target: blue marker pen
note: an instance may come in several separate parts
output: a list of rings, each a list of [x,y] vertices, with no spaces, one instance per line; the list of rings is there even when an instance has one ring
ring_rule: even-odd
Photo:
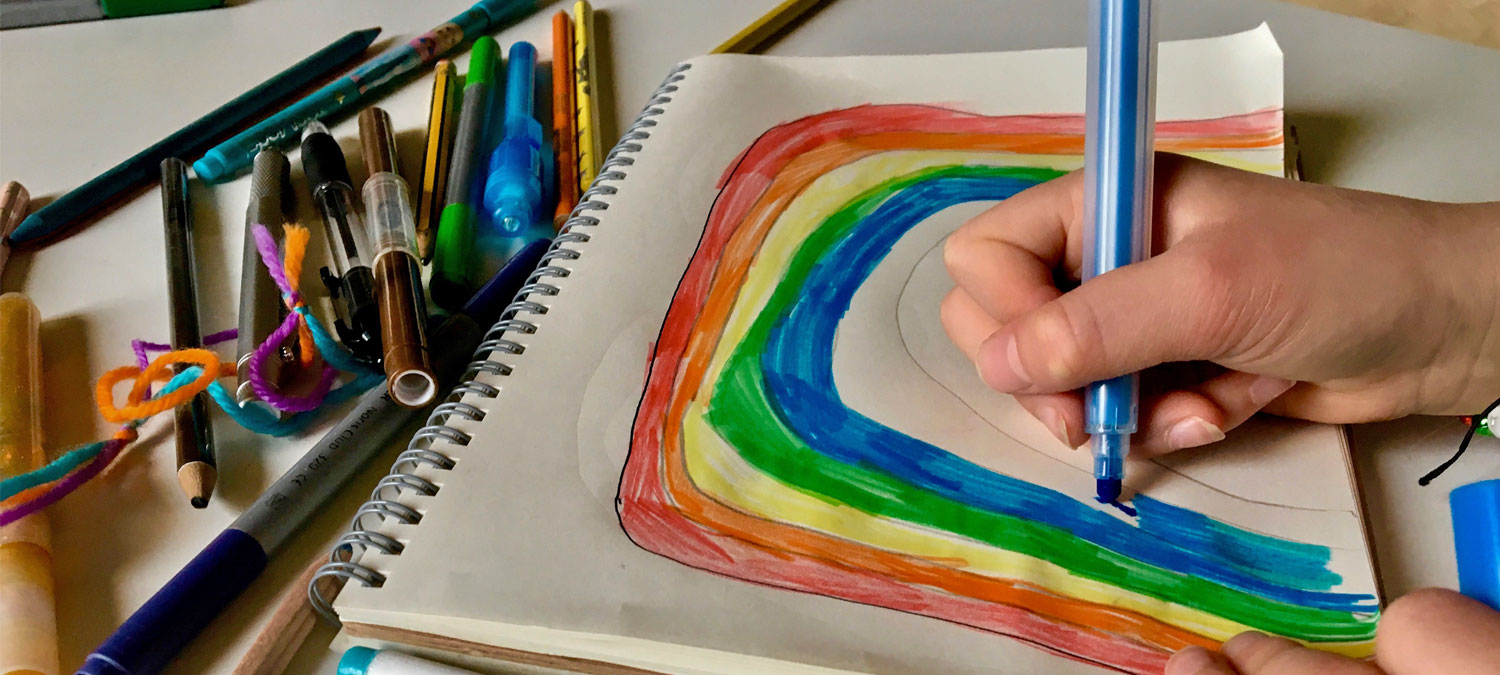
[[[1094,0],[1091,7],[1091,40],[1088,50],[1089,83],[1087,116],[1085,222],[1090,231],[1084,240],[1083,282],[1149,256],[1155,106],[1151,0]],[[1085,431],[1093,436],[1093,450],[1098,499],[1106,504],[1118,501],[1132,434],[1137,430],[1139,375],[1131,374],[1091,384],[1085,391]]]
[[[503,138],[491,157],[483,197],[484,206],[492,213],[492,222],[506,235],[519,235],[541,219],[542,189],[540,173],[542,137],[542,128],[533,115],[536,50],[529,42],[518,42],[510,48],[506,85],[505,114],[503,124]]]

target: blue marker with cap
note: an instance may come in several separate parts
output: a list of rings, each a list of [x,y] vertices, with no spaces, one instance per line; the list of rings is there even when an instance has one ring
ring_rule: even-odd
[[[542,127],[533,115],[536,50],[529,42],[516,42],[509,51],[502,140],[491,155],[483,197],[484,205],[491,214],[494,225],[507,235],[519,235],[541,220],[543,196],[541,174]]]
[[[1500,478],[1459,487],[1450,493],[1450,498],[1460,591],[1500,612]]]
[[[1082,282],[1144,259],[1149,256],[1154,134],[1154,53],[1151,0],[1094,0],[1091,7],[1091,41],[1088,48],[1089,91],[1087,108],[1085,222],[1090,232],[1084,239]],[[1090,384],[1085,391],[1085,431],[1093,436],[1094,467],[1099,502],[1118,503],[1131,436],[1137,430],[1139,377],[1136,373]]]

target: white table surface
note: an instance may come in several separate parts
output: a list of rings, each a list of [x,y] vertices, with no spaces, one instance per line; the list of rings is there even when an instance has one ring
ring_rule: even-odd
[[[214,11],[0,32],[0,179],[22,181],[36,196],[58,195],[351,29],[382,25],[382,44],[426,30],[469,5],[467,0],[248,0]],[[1286,53],[1286,100],[1289,116],[1301,130],[1311,180],[1438,200],[1474,201],[1500,197],[1500,53],[1266,0],[1164,0],[1160,5],[1162,39],[1210,36],[1270,23]],[[169,418],[146,424],[142,441],[103,477],[50,510],[54,531],[63,666],[69,670],[306,450],[311,438],[269,442],[219,423],[221,486],[207,511],[189,510],[174,478]],[[37,252],[16,254],[3,276],[3,289],[26,291],[42,310],[47,389],[46,430],[50,448],[60,449],[102,438],[111,431],[91,405],[91,385],[103,371],[131,361],[130,338],[163,339],[167,323],[158,195],[152,189],[77,235]],[[1432,488],[1417,488],[1415,478],[1448,455],[1463,431],[1452,419],[1408,419],[1351,430],[1388,596],[1424,585],[1456,584],[1445,493],[1462,482],[1500,476],[1500,451],[1480,446]],[[1082,45],[1087,3],[1075,0],[838,0],[770,49],[771,54],[817,55],[985,51]],[[777,0],[597,0],[606,83],[603,108],[620,130],[673,63],[709,49]],[[229,672],[291,578],[330,542],[390,460],[380,459],[262,575],[261,579],[182,654],[173,673]],[[202,315],[207,332],[234,326],[242,223],[248,183],[243,180],[210,190],[195,188]],[[380,101],[406,136],[404,165],[415,167],[431,82],[425,76]],[[496,36],[503,44],[530,39],[548,59],[553,6]],[[337,656],[325,649],[332,632],[325,628],[298,654],[293,673],[331,673]],[[352,121],[335,129],[348,145],[355,135]]]

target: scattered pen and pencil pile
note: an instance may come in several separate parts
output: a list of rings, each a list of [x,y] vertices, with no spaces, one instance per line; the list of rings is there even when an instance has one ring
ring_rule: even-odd
[[[487,34],[536,10],[538,0],[479,0],[467,11],[409,42],[397,44],[281,110],[272,107],[341,69],[371,45],[380,29],[356,30],[34,212],[24,187],[8,182],[0,193],[0,270],[11,245],[45,243],[103,214],[130,191],[160,180],[170,316],[169,343],[132,340],[136,363],[105,372],[93,390],[100,415],[120,427],[109,439],[67,451],[48,463],[40,440],[40,312],[21,294],[0,295],[6,345],[0,351],[0,536],[0,569],[22,596],[0,594],[0,616],[26,616],[22,632],[0,632],[0,665],[45,674],[59,672],[46,524],[41,511],[102,473],[136,437],[147,419],[173,412],[179,482],[193,508],[206,508],[219,478],[210,408],[258,434],[281,437],[299,433],[330,407],[359,396],[353,408],[289,470],[88,657],[78,673],[156,673],[256,577],[283,545],[406,426],[455,384],[470,356],[550,249],[552,232],[560,231],[600,168],[605,148],[597,98],[593,9],[583,0],[552,17],[552,133],[535,117],[536,47],[521,41],[510,48],[502,81],[499,44]],[[252,173],[244,226],[238,327],[205,335],[199,321],[191,206],[193,159],[197,183],[214,184]],[[367,105],[384,87],[431,64],[435,73],[420,180],[410,184],[399,174],[394,125],[385,110]],[[312,311],[301,279],[312,232],[296,221],[298,194],[283,147],[299,143],[303,172],[332,260],[317,274],[335,315],[330,329]],[[825,0],[788,0],[712,52],[751,51],[799,14]],[[278,673],[294,650],[276,642],[301,639],[306,626],[271,636],[272,625],[235,672]],[[329,123],[356,114],[365,179],[357,188]],[[473,43],[467,76],[443,56]],[[504,259],[484,260],[484,238],[506,240]],[[235,342],[235,359],[222,362],[211,346]],[[130,382],[123,406],[116,404],[115,389]],[[368,667],[373,655],[350,653]]]
[[[130,429],[154,414],[173,410],[179,482],[193,507],[207,507],[218,477],[210,405],[254,432],[279,436],[302,430],[318,410],[372,387],[383,369],[386,390],[400,406],[423,409],[441,394],[427,340],[429,296],[441,315],[458,311],[482,283],[476,240],[486,228],[524,242],[560,225],[586,185],[578,182],[595,170],[579,164],[572,147],[599,145],[597,139],[579,138],[581,128],[598,129],[596,109],[555,110],[553,135],[546,139],[534,114],[536,49],[523,41],[511,48],[503,104],[491,85],[500,78],[498,43],[483,34],[531,3],[488,0],[427,35],[449,37],[445,48],[427,54],[436,71],[423,169],[416,196],[398,171],[394,127],[386,111],[370,106],[358,112],[359,141],[367,177],[358,196],[339,142],[323,121],[357,109],[362,95],[349,95],[345,81],[380,73],[394,78],[410,45],[400,45],[206,152],[193,166],[202,182],[223,181],[253,167],[243,250],[239,328],[203,337],[196,298],[188,165],[176,156],[263,110],[246,110],[247,94],[204,118],[217,118],[208,131],[175,134],[91,182],[82,188],[25,217],[25,188],[7,186],[8,210],[21,224],[10,240],[21,242],[54,235],[102,207],[101,198],[141,182],[139,165],[166,153],[160,164],[171,318],[169,345],[135,341],[138,366],[110,372],[97,387],[101,410]],[[54,502],[106,467],[134,432],[121,431],[112,440],[73,450],[45,467],[0,481],[0,523]],[[290,164],[277,146],[300,139],[302,165],[333,263],[320,274],[336,318],[327,331],[308,308],[305,289],[298,282],[308,232],[294,223],[297,191],[292,184]],[[555,71],[565,75],[553,99],[573,101],[590,86],[573,78],[587,58],[587,37],[562,10],[554,20]],[[288,77],[298,86],[349,58],[350,44],[367,45],[378,29],[354,32],[253,91],[283,92]],[[451,39],[454,32],[475,41],[466,85],[461,93],[454,63],[436,58],[462,44]],[[222,365],[205,347],[236,338],[236,361]],[[127,403],[116,411],[110,386],[133,379]],[[221,374],[238,378],[232,393],[215,381]],[[301,231],[300,246],[283,237],[282,228]],[[570,149],[555,163],[540,156],[554,149]],[[151,386],[166,381],[173,383],[152,395]],[[580,17],[590,16],[587,3],[579,2]],[[153,361],[145,361],[148,351],[165,351]],[[422,282],[427,262],[432,285]],[[348,381],[333,388],[340,371]]]
[[[12,440],[10,416],[4,434],[19,447],[0,477],[0,527],[21,527],[45,548],[41,511],[101,474],[137,436],[144,421],[169,411],[174,415],[178,479],[192,507],[207,508],[219,479],[211,407],[256,433],[283,436],[300,432],[329,407],[369,391],[356,413],[396,420],[366,434],[366,446],[306,501],[316,507],[452,383],[482,336],[547,251],[556,214],[569,212],[580,191],[578,165],[541,159],[558,136],[545,137],[533,113],[536,49],[525,42],[512,47],[502,116],[500,95],[485,86],[499,80],[498,44],[486,34],[535,7],[529,0],[485,0],[424,36],[440,47],[419,52],[408,43],[398,45],[280,112],[268,111],[266,102],[285,98],[351,60],[372,42],[379,29],[354,32],[43,208],[28,212],[29,194],[16,182],[3,188],[4,244],[26,244],[55,237],[104,212],[115,197],[160,179],[170,316],[167,344],[133,340],[137,364],[108,371],[94,387],[100,414],[121,427],[110,438],[62,453],[49,464],[36,436],[39,395],[15,396],[15,417],[29,420]],[[244,230],[239,328],[208,334],[199,321],[191,200],[197,184],[233,179],[248,169],[253,173]],[[394,78],[436,61],[436,76],[422,177],[414,191],[399,173],[394,124],[386,111],[368,105],[370,80]],[[300,281],[312,235],[296,221],[296,202],[312,198],[333,262],[318,275],[335,312],[327,329],[309,307],[315,293]],[[111,652],[113,637],[80,672],[117,672],[111,662],[134,665],[127,672],[154,672],[175,654],[152,647],[144,657],[130,629],[135,617],[119,630],[124,652]],[[356,184],[328,124],[356,113],[366,179]],[[483,263],[475,240],[492,229],[513,240],[514,259],[487,285],[480,273]],[[39,350],[32,339],[14,366],[4,385],[39,391]],[[437,59],[472,41],[478,42],[468,80],[481,85],[465,104],[453,63]],[[51,627],[24,657],[45,673],[58,672]],[[5,296],[18,329],[39,324],[39,313],[22,295]],[[299,142],[307,187],[300,196],[282,147]],[[454,274],[439,276],[429,267],[436,243]],[[439,310],[429,314],[427,275],[440,280]],[[235,359],[221,361],[212,346],[234,341]],[[558,134],[572,138],[580,124],[572,110]],[[573,73],[574,34],[559,52]],[[208,145],[269,112],[269,116],[214,147]],[[308,456],[317,459],[338,441],[325,438]],[[201,624],[172,627],[186,642]],[[49,571],[34,583],[51,597]],[[559,83],[571,99],[578,87],[571,79]],[[118,404],[115,389],[130,382],[124,402]],[[262,559],[275,547],[261,537]],[[31,554],[9,546],[6,555]],[[455,137],[468,124],[467,141]]]

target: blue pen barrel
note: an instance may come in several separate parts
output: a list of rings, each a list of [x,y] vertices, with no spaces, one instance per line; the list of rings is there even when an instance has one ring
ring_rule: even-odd
[[[1085,283],[1098,276],[1149,257],[1150,247],[1155,101],[1151,0],[1093,0],[1091,7],[1091,41],[1088,51],[1089,90],[1087,112],[1085,222],[1090,234],[1084,238],[1082,279]],[[1132,374],[1092,384],[1085,391],[1085,431],[1094,436],[1095,473],[1101,500],[1112,501],[1118,497],[1131,435],[1137,430],[1139,375]]]
[[[91,654],[77,672],[81,675],[144,675],[161,671],[179,652],[196,635],[256,578],[266,565],[267,556],[260,544],[250,535],[235,529],[226,529],[118,628],[111,637]]]
[[[525,42],[517,42],[510,50],[507,71],[505,111],[502,140],[491,155],[483,196],[484,207],[490,212],[492,222],[505,235],[519,235],[541,220],[543,198],[541,176],[542,127],[533,115],[536,59],[535,47]]]
[[[508,55],[505,109],[505,116],[507,120],[514,117],[531,117],[534,106],[534,77],[537,55],[534,46],[527,42],[517,42],[510,48]]]
[[[1155,104],[1150,0],[1094,0],[1092,15],[1095,41],[1089,47],[1089,81],[1086,146],[1086,222],[1092,229],[1092,236],[1084,238],[1083,281],[1144,259],[1149,255],[1151,211]]]

